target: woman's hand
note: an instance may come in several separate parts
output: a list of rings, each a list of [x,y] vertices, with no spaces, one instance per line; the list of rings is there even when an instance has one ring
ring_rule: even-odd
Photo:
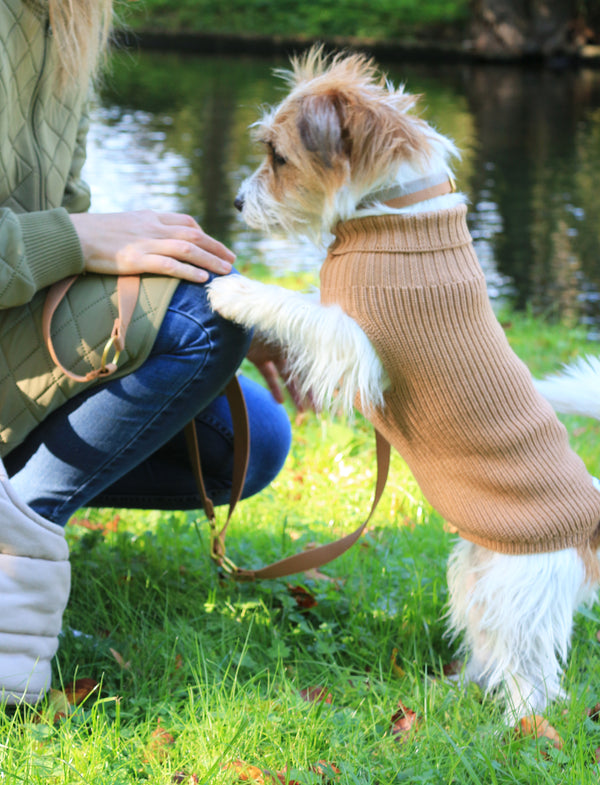
[[[85,270],[89,272],[111,274],[128,274],[151,273],[181,278],[193,282],[205,282],[209,273],[228,274],[236,256],[222,244],[203,232],[197,222],[189,215],[174,213],[160,213],[146,210],[132,212],[110,214],[76,213],[70,216],[82,246],[85,262]]]

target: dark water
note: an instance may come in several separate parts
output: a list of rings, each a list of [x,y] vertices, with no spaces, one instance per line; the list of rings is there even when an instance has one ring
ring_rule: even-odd
[[[460,188],[471,200],[470,225],[493,298],[526,307],[569,324],[586,323],[593,338],[600,338],[600,70],[561,71],[526,69],[511,66],[421,65],[383,65],[395,82],[404,82],[408,91],[423,94],[423,113],[440,131],[452,137],[464,153],[456,172]],[[258,118],[262,104],[280,101],[283,88],[271,71],[286,61],[212,56],[182,57],[171,54],[121,52],[113,58],[111,71],[94,107],[86,175],[92,186],[94,211],[149,208],[185,211],[197,217],[205,230],[224,242],[245,259],[269,265],[274,271],[316,269],[323,254],[310,246],[265,238],[243,226],[232,204],[239,183],[256,166],[262,152],[248,139],[247,126]]]

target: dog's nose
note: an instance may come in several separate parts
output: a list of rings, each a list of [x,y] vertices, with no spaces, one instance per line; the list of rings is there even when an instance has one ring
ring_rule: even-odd
[[[243,197],[239,196],[237,196],[234,201],[234,205],[238,211],[242,212],[244,205],[244,201]]]

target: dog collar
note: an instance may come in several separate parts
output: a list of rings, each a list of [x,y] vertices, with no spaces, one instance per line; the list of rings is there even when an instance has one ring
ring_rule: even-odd
[[[381,202],[390,207],[397,209],[402,208],[443,195],[455,193],[457,189],[454,179],[444,173],[430,176],[413,181],[403,186],[395,186],[372,193],[367,198],[370,203]],[[365,199],[360,206],[365,207]]]

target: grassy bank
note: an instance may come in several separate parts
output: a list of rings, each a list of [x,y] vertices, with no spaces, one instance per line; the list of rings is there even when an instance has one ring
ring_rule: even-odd
[[[570,699],[548,710],[546,718],[563,740],[560,750],[548,739],[499,730],[501,709],[473,687],[460,691],[442,677],[454,658],[454,648],[443,636],[442,616],[446,599],[445,563],[452,541],[438,515],[430,509],[399,456],[394,456],[391,478],[382,503],[362,543],[318,574],[242,586],[220,579],[207,557],[208,535],[202,514],[83,510],[67,529],[72,551],[73,587],[66,623],[89,637],[65,634],[57,657],[55,687],[85,677],[77,699],[59,692],[38,712],[0,717],[0,772],[5,782],[34,784],[63,783],[105,785],[250,782],[354,785],[372,783],[560,783],[566,785],[597,782],[600,726],[586,711],[600,702],[600,622],[596,609],[578,618],[573,655],[564,678]],[[241,565],[256,565],[350,531],[367,511],[373,484],[374,458],[371,431],[361,420],[352,425],[310,415],[295,419],[293,451],[275,484],[257,497],[242,503],[231,527],[229,555]],[[509,315],[503,320],[512,344],[538,374],[585,349],[584,333],[543,324],[525,316]],[[592,471],[600,472],[600,426],[571,419],[572,440]],[[240,762],[256,767],[243,774]]]
[[[183,0],[175,4],[167,0],[140,0],[140,2],[122,4],[120,8],[123,22],[133,29],[196,32],[209,34],[323,37],[327,39],[339,36],[383,39],[403,39],[427,30],[439,34],[447,28],[459,29],[468,16],[468,0],[374,0],[306,0],[302,3],[288,2],[267,2],[263,0],[229,0],[226,4],[211,0]]]

